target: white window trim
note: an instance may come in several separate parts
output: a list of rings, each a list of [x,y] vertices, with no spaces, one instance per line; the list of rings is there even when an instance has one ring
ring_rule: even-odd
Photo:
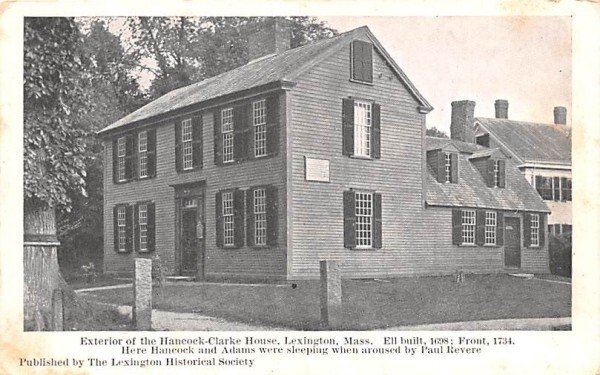
[[[355,208],[354,206],[356,220],[355,227],[355,237],[356,249],[373,249],[374,231],[373,233],[374,219],[373,215],[374,213],[374,193],[367,191],[355,191]],[[361,224],[369,226],[369,230],[361,230],[360,226]],[[360,224],[359,225],[359,217],[365,218],[365,222]],[[359,207],[359,200],[365,202],[364,207]],[[365,232],[366,237],[360,236],[358,232]],[[359,244],[362,238],[368,244]],[[359,196],[363,196],[363,199],[359,199]],[[359,210],[362,211],[359,215]]]
[[[138,135],[138,162],[139,178],[144,178],[149,177],[148,173],[147,154],[148,149],[147,144],[148,139],[147,136],[147,131],[141,131]],[[141,141],[144,140],[144,142]]]
[[[500,168],[499,164],[500,164],[499,160],[494,160],[494,187],[499,187],[500,177]]]
[[[117,182],[123,182],[127,180],[126,175],[126,150],[127,146],[126,137],[119,137],[117,141]]]
[[[461,239],[462,245],[467,246],[475,246],[476,242],[475,235],[476,237],[476,211],[467,209],[468,210],[461,210]],[[471,231],[472,242],[465,242],[465,234],[468,229],[470,233]],[[467,219],[472,219],[472,223],[465,223],[465,215],[468,213],[473,215]],[[467,226],[471,229],[467,228]]]
[[[497,213],[494,211],[485,211],[485,217],[484,240],[484,246],[497,246]],[[488,242],[488,234],[493,231],[493,242]],[[487,229],[491,228],[491,230]],[[487,223],[490,222],[490,224]]]
[[[119,205],[117,209],[117,225],[118,231],[116,234],[118,237],[118,252],[122,252],[126,251],[127,244],[126,217],[127,216],[126,211],[127,207],[123,205]],[[120,235],[123,233],[123,236]],[[120,240],[123,239],[123,242]]]
[[[267,148],[267,112],[266,99],[260,99],[262,100],[252,101],[252,114],[254,134],[254,157],[257,158],[263,157],[268,155]]]
[[[147,231],[148,223],[148,215],[147,217],[148,209],[148,204],[139,204],[138,207],[138,216],[139,250],[141,252],[148,252],[148,235]],[[141,241],[143,236],[145,239],[145,243]],[[142,236],[142,231],[145,234]]]
[[[531,233],[530,243],[532,248],[535,247],[535,248],[540,247],[540,215],[538,214],[531,214],[531,225],[530,229]],[[534,242],[534,238],[535,240],[535,245]],[[534,229],[536,230],[534,233]]]
[[[254,220],[254,246],[267,246],[267,235],[268,231],[267,222],[267,203],[266,188],[258,188],[253,190]]]
[[[223,247],[235,247],[235,227],[234,196],[233,191],[227,191],[221,193],[222,200],[221,205],[222,205],[223,229]],[[231,226],[230,230],[226,229],[228,224],[232,225]],[[229,232],[231,233],[230,235],[226,234]],[[230,202],[228,206],[227,202]],[[229,238],[231,242],[228,242]]]
[[[450,183],[452,178],[451,176],[452,170],[451,154],[449,153],[444,153],[445,157],[445,165],[444,163],[445,171],[445,183]]]
[[[182,121],[181,129],[182,145],[181,153],[182,155],[182,170],[189,170],[193,169],[193,134],[192,119],[186,119]],[[186,153],[187,149],[191,152]]]
[[[362,100],[354,100],[354,123],[353,127],[354,135],[354,157],[359,158],[372,159],[373,140],[372,137],[373,115],[373,102]],[[360,115],[364,113],[364,119]]]
[[[234,162],[234,130],[233,107],[221,109],[221,122],[222,144],[222,153],[223,163],[230,163]]]

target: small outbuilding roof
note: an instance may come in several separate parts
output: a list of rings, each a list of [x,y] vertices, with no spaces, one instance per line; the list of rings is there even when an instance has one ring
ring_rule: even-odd
[[[118,128],[186,107],[246,90],[277,82],[283,82],[293,83],[298,76],[357,37],[362,36],[368,38],[373,42],[375,49],[381,53],[420,105],[420,110],[426,113],[434,109],[418,91],[373,35],[367,27],[363,26],[341,34],[337,36],[275,54],[268,55],[252,61],[245,65],[191,85],[174,90],[140,108],[101,130],[97,134],[102,134]]]
[[[571,164],[571,142],[567,127],[562,125],[535,123],[505,119],[489,118],[476,118],[475,124],[480,124],[493,137],[506,148],[508,152],[514,155],[520,163],[537,162],[565,164]]]
[[[488,187],[482,175],[470,159],[473,154],[490,150],[482,146],[445,138],[426,137],[426,151],[439,150],[441,144],[451,143],[459,151],[458,160],[458,183],[443,183],[437,182],[431,167],[427,166],[426,187],[426,204],[432,206],[483,208],[513,211],[549,212],[548,208],[537,192],[528,182],[511,159],[506,159],[505,170],[506,188]]]

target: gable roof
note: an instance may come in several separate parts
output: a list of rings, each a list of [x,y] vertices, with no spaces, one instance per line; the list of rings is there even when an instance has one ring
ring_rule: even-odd
[[[444,138],[426,137],[425,147],[427,151],[439,149],[440,144],[449,142],[455,146],[460,152],[458,156],[458,183],[440,183],[436,181],[433,170],[428,164],[426,180],[426,203],[430,206],[462,207],[496,209],[500,210],[519,211],[549,212],[548,208],[537,192],[526,180],[513,161],[509,159],[506,160],[505,168],[506,188],[492,188],[488,187],[482,175],[469,158],[476,153],[484,152],[490,149],[481,146]]]
[[[571,142],[569,137],[567,128],[563,125],[546,124],[491,118],[476,118],[475,123],[480,125],[489,132],[491,137],[496,139],[510,154],[514,155],[520,163],[535,162],[566,164],[571,164]]]
[[[301,74],[344,46],[358,36],[363,36],[368,38],[373,42],[374,46],[388,61],[395,72],[420,105],[419,109],[424,113],[430,112],[433,108],[414,86],[377,40],[367,27],[364,26],[341,34],[337,36],[275,54],[268,55],[252,61],[245,65],[182,88],[176,89],[160,97],[99,131],[99,135],[115,129],[176,110],[241,91],[277,82],[292,82]]]

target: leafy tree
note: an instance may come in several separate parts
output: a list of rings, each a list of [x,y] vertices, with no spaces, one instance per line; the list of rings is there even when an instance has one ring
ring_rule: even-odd
[[[448,138],[448,136],[444,131],[440,130],[435,127],[431,127],[426,129],[426,134],[427,136],[443,138]]]

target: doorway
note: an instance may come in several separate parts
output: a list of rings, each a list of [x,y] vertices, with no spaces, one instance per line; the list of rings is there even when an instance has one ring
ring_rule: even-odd
[[[505,217],[505,241],[504,245],[505,261],[505,266],[511,268],[521,268],[521,247],[520,224],[520,219],[512,217]]]
[[[204,195],[196,189],[183,189],[175,200],[178,208],[177,222],[178,234],[178,267],[182,276],[193,276],[201,281],[204,277],[205,255],[205,226],[204,203]]]

